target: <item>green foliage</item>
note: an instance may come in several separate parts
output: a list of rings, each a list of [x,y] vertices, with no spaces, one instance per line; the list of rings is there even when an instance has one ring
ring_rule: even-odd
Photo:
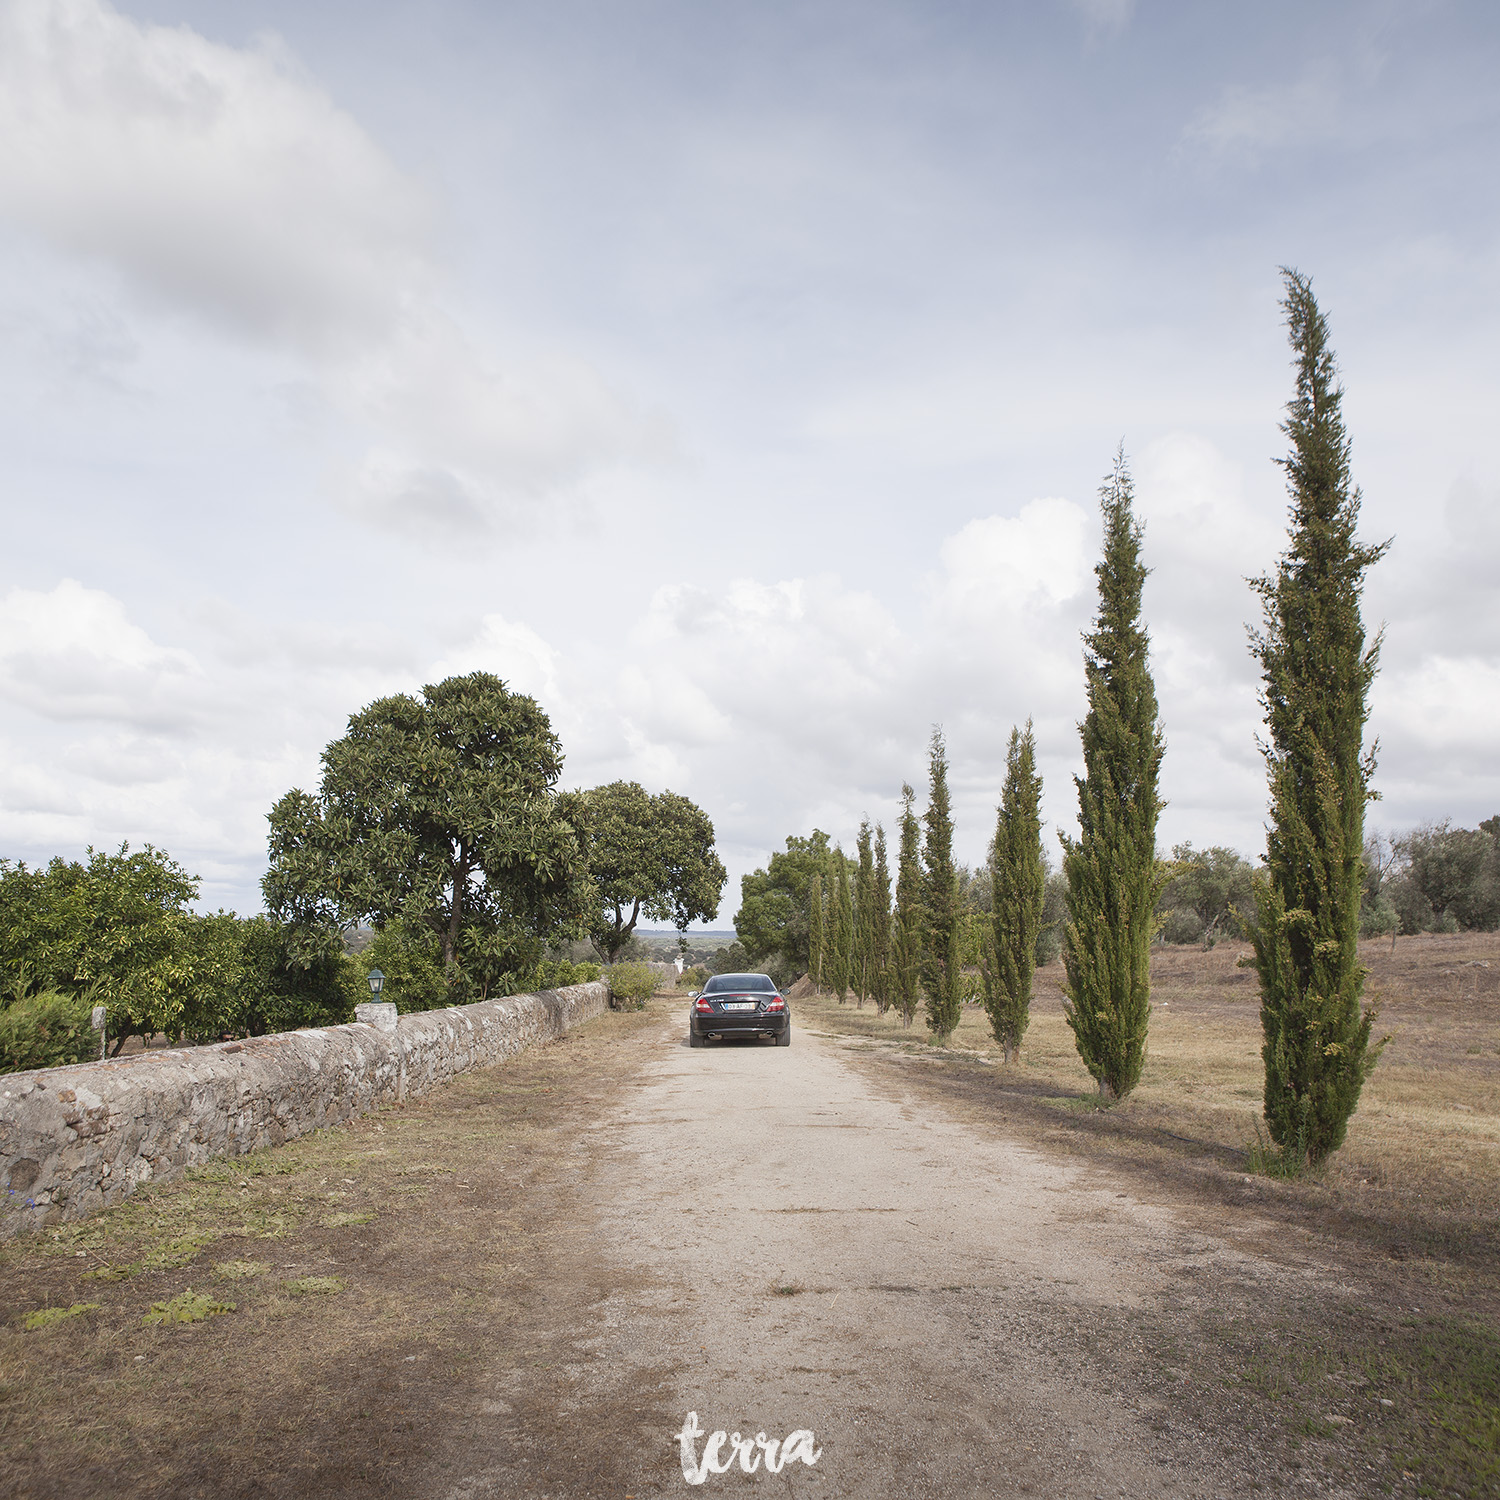
[[[892,1004],[892,972],[891,946],[892,942],[891,885],[886,838],[883,826],[876,824],[873,879],[871,893],[873,934],[870,967],[871,993],[881,1014]]]
[[[909,784],[903,784],[901,831],[895,904],[892,922],[890,969],[891,1000],[898,1010],[904,1027],[912,1024],[918,1002],[924,925],[923,904],[923,881],[920,857],[920,827],[914,808],[914,790]]]
[[[396,1004],[399,1014],[421,1012],[465,1002],[471,998],[458,973],[451,975],[444,965],[441,940],[427,925],[398,917],[377,930],[373,940],[357,958],[364,973],[378,967],[385,977],[380,999]],[[511,987],[501,986],[501,994]]]
[[[735,941],[717,950],[710,958],[708,966],[711,974],[753,972],[753,961],[741,942]]]
[[[857,838],[857,865],[853,889],[854,925],[852,983],[860,1005],[872,994],[876,955],[876,921],[874,891],[874,870],[871,826],[867,818],[862,820]]]
[[[142,1322],[147,1325],[174,1326],[202,1321],[210,1317],[232,1312],[236,1307],[235,1303],[221,1301],[207,1295],[187,1290],[168,1300],[153,1303],[150,1311],[143,1315]]]
[[[92,1029],[90,999],[46,991],[14,998],[0,1008],[0,1073],[62,1066],[98,1057],[100,1035]]]
[[[809,890],[809,959],[807,971],[811,976],[815,989],[821,990],[824,964],[825,930],[823,903],[823,882],[821,873],[813,875]]]
[[[46,1307],[29,1312],[24,1316],[23,1325],[26,1331],[38,1331],[51,1328],[66,1320],[82,1314],[100,1310],[101,1303],[84,1302],[63,1306]]]
[[[578,796],[556,794],[562,752],[545,714],[531,698],[511,692],[492,674],[474,673],[425,687],[419,699],[402,694],[378,700],[350,718],[347,734],[325,748],[319,793],[289,792],[271,810],[270,870],[262,883],[268,910],[277,918],[306,928],[331,927],[367,919],[380,930],[399,920],[437,937],[451,995],[478,999],[534,966],[548,942],[581,933],[595,900],[576,824],[584,813]]]
[[[991,858],[992,910],[985,947],[984,997],[993,1032],[1007,1063],[1015,1057],[1028,1024],[1038,939],[1043,915],[1046,872],[1042,857],[1040,807],[1042,783],[1036,770],[1034,733],[1029,719],[1024,731],[1012,729],[1007,755],[1007,767]]]
[[[1036,950],[1036,966],[1043,967],[1057,960],[1061,951],[1063,933],[1067,923],[1067,901],[1068,885],[1066,877],[1061,871],[1052,872],[1043,849],[1043,860],[1045,873],[1042,920],[1038,931]]]
[[[1164,746],[1149,663],[1149,638],[1140,620],[1141,594],[1147,571],[1140,561],[1141,529],[1132,512],[1132,487],[1122,448],[1101,491],[1104,536],[1103,557],[1095,569],[1100,601],[1093,631],[1085,636],[1088,710],[1080,731],[1086,776],[1075,779],[1079,801],[1080,839],[1063,838],[1068,914],[1062,949],[1068,978],[1066,1015],[1081,1058],[1103,1092],[1122,1098],[1137,1084],[1144,1061],[1149,1013],[1149,948],[1155,928],[1155,907],[1168,874],[1154,851],[1159,808],[1158,777]]]
[[[848,860],[839,846],[832,852],[834,901],[832,945],[829,981],[841,1004],[845,1002],[854,967],[854,922],[849,865]]]
[[[1373,1013],[1360,1011],[1364,972],[1356,959],[1363,880],[1363,817],[1375,761],[1361,746],[1380,639],[1367,645],[1359,607],[1363,574],[1386,550],[1355,541],[1360,495],[1350,485],[1349,454],[1327,325],[1305,277],[1287,270],[1285,307],[1297,372],[1296,392],[1283,427],[1293,451],[1284,461],[1292,504],[1289,546],[1274,575],[1256,581],[1266,620],[1254,643],[1262,670],[1271,806],[1266,872],[1256,883],[1255,960],[1261,988],[1266,1127],[1286,1160],[1317,1163],[1338,1148],[1381,1047],[1369,1045]]]
[[[1164,941],[1175,943],[1200,943],[1211,949],[1221,936],[1247,933],[1254,921],[1253,866],[1234,850],[1218,845],[1197,852],[1189,841],[1172,848],[1173,873],[1157,903]]]
[[[217,924],[222,942],[234,938],[240,947],[238,987],[227,996],[228,1004],[194,1028],[200,1035],[256,1035],[346,1023],[353,1019],[353,1005],[370,997],[363,976],[370,966],[346,957],[339,929],[302,927],[261,916],[244,920],[221,916],[205,921]]]
[[[538,967],[531,986],[533,990],[550,989],[555,990],[575,985],[589,983],[599,979],[603,970],[599,964],[591,962],[576,962],[565,959],[542,962]]]
[[[682,932],[692,920],[711,920],[716,916],[727,874],[714,849],[715,829],[705,813],[688,799],[668,791],[652,796],[638,783],[618,781],[583,794],[583,819],[587,836],[587,865],[597,891],[597,906],[589,925],[589,937],[605,962],[615,963],[642,914],[654,920],[671,920]]]
[[[702,989],[709,977],[709,970],[704,965],[695,965],[684,969],[678,980],[678,987],[698,991]]]
[[[827,834],[815,829],[810,837],[788,836],[785,850],[772,853],[767,867],[742,877],[740,910],[734,916],[736,934],[755,964],[778,953],[795,972],[811,972],[813,967],[812,913],[815,888],[817,892],[820,925],[828,915],[825,903],[833,896],[833,886],[827,878],[829,843]]]
[[[656,991],[657,977],[647,964],[617,964],[606,969],[604,973],[610,989],[612,1000],[621,1009],[641,1009]]]
[[[962,994],[961,934],[963,913],[958,872],[953,858],[951,805],[947,785],[946,747],[940,728],[934,728],[929,752],[929,805],[924,815],[921,977],[927,1000],[927,1024],[936,1039],[943,1043],[957,1026],[961,1016]]]
[[[21,995],[33,987],[82,996],[107,1006],[109,1036],[119,1045],[131,1034],[180,1036],[191,1020],[195,993],[222,993],[234,983],[234,947],[218,941],[187,908],[198,892],[198,881],[160,851],[148,845],[133,853],[124,844],[115,855],[88,850],[87,864],[54,859],[42,870],[0,859],[0,994]]]
[[[1360,922],[1360,938],[1391,935],[1393,941],[1402,921],[1392,898],[1397,884],[1392,880],[1400,855],[1399,841],[1389,838],[1376,830],[1367,834],[1362,852],[1362,872]]]
[[[1404,932],[1494,930],[1500,925],[1500,847],[1490,827],[1498,821],[1492,818],[1475,830],[1456,828],[1447,819],[1420,827],[1394,843],[1395,863],[1385,892]]]

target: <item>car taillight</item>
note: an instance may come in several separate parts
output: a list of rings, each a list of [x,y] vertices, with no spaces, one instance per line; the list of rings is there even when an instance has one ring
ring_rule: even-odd
[[[785,1000],[778,995],[767,1001],[764,1008],[768,1012],[783,1012],[785,1009]]]
[[[695,1004],[695,1011],[699,1014],[712,1014],[712,1002],[705,997],[700,997]]]

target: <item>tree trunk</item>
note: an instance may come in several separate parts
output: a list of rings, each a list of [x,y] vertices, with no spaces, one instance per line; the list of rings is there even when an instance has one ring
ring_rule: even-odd
[[[461,858],[454,876],[453,893],[448,927],[442,938],[445,971],[450,972],[456,968],[456,951],[461,928],[463,893],[466,888],[469,866],[466,853]]]

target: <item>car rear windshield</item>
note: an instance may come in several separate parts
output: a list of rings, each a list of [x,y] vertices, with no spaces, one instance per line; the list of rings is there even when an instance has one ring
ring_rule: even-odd
[[[768,976],[760,974],[725,974],[711,977],[706,983],[704,992],[708,994],[730,992],[758,992],[775,991],[775,986]]]

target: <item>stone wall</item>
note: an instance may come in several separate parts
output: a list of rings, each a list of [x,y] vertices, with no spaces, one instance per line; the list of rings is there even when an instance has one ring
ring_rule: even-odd
[[[426,1092],[469,1069],[494,1063],[604,1011],[610,1001],[603,981],[399,1017],[390,1006],[358,1007],[368,1018],[346,1025],[282,1033],[199,1048],[147,1052],[91,1063],[0,1076],[0,1236],[79,1217],[119,1201],[144,1182],[166,1179],[214,1157],[243,1154]]]

